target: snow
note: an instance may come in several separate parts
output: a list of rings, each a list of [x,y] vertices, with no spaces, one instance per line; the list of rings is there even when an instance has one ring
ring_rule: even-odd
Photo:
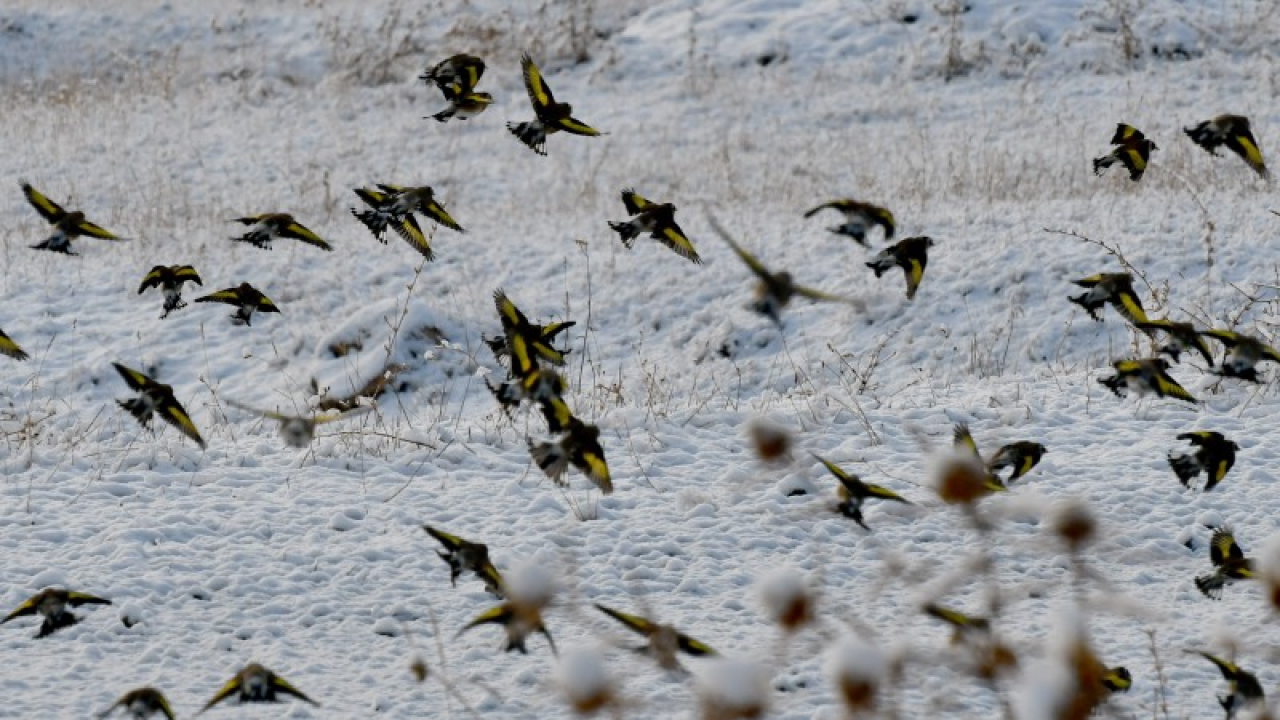
[[[635,716],[693,717],[704,698],[768,705],[771,717],[838,717],[842,705],[825,666],[848,626],[903,664],[889,697],[901,717],[993,717],[1013,697],[1050,693],[1029,672],[985,686],[951,653],[950,629],[919,611],[926,600],[980,614],[989,606],[985,559],[1000,591],[999,638],[1035,667],[1055,613],[1076,596],[1078,566],[1089,571],[1079,605],[1097,656],[1133,672],[1134,688],[1107,701],[1115,716],[1150,716],[1158,680],[1147,631],[1153,629],[1172,716],[1216,717],[1219,671],[1184,649],[1235,646],[1238,661],[1275,688],[1272,592],[1276,575],[1276,364],[1261,363],[1262,385],[1215,377],[1193,357],[1170,371],[1202,404],[1115,397],[1096,382],[1114,360],[1147,354],[1152,344],[1109,311],[1098,324],[1066,300],[1079,277],[1134,268],[1146,313],[1277,338],[1280,247],[1275,189],[1226,151],[1215,159],[1188,141],[1181,129],[1226,111],[1250,116],[1261,148],[1276,164],[1279,12],[1269,0],[1092,0],[938,2],[604,0],[514,5],[485,0],[326,2],[9,0],[0,11],[0,133],[0,328],[32,356],[24,363],[0,356],[0,612],[53,585],[111,598],[113,606],[76,608],[80,624],[35,641],[37,618],[0,625],[3,712],[18,717],[90,717],[131,687],[155,684],[187,718],[245,663],[263,662],[322,704],[210,710],[209,717],[461,717],[544,718],[570,715],[547,644],[534,637],[527,656],[499,651],[495,632],[456,632],[495,601],[470,574],[453,586],[423,523],[486,545],[505,581],[550,601],[542,617],[560,647],[589,647]],[[603,498],[574,470],[559,489],[530,462],[527,445],[547,437],[537,413],[502,414],[483,384],[504,374],[481,340],[500,332],[491,293],[501,286],[534,322],[577,321],[565,335],[569,407],[600,429],[616,492]],[[1051,452],[1009,491],[977,500],[985,530],[932,491],[932,463],[964,421],[985,454],[1016,440],[1042,441]],[[901,237],[935,238],[919,295],[906,301],[901,274],[875,281],[864,251],[803,211],[846,194],[891,208]],[[438,259],[427,264],[396,236],[380,245],[349,214],[356,186],[429,183],[466,234],[425,226]],[[282,309],[235,328],[226,307],[193,303],[160,321],[162,297],[136,289],[153,264],[191,263],[205,281],[184,299],[250,281]],[[641,610],[703,641],[726,657],[683,659],[696,679],[674,676],[606,639],[624,631],[589,604]],[[517,63],[528,49],[551,86],[602,137],[551,136],[545,158],[519,145],[502,124],[532,117]],[[423,120],[445,103],[415,76],[447,55],[465,51],[485,57],[493,107],[464,123]],[[778,327],[750,310],[752,274],[710,228],[709,213],[769,267],[864,306],[793,300]],[[605,223],[622,217],[624,187],[678,206],[676,218],[705,261],[697,267],[644,237],[626,251]],[[204,452],[167,425],[144,431],[114,401],[131,395],[110,363],[133,366],[170,385],[209,444]],[[1234,469],[1212,493],[1181,487],[1166,464],[1179,432],[1218,430],[1241,445]],[[227,402],[306,417],[391,370],[395,377],[373,411],[319,426],[308,449],[287,448],[276,426]],[[49,232],[18,190],[19,178],[131,242],[76,239],[77,259],[29,249]],[[1269,581],[1231,583],[1218,603],[1199,595],[1191,578],[1209,571],[1206,525],[1226,524]],[[234,216],[287,211],[336,247],[333,254],[283,239],[269,252],[232,241]],[[1142,182],[1090,172],[1119,121],[1135,124],[1160,145]],[[831,510],[836,485],[813,452],[914,503],[866,502],[867,531]],[[780,633],[777,609],[800,594],[815,598],[813,632]],[[1096,530],[1075,561],[1058,532],[1065,509],[1089,514]],[[757,456],[749,429],[760,420],[786,431],[791,450],[768,463]],[[418,656],[452,683],[414,683],[408,666]],[[760,611],[757,582],[782,598]]]

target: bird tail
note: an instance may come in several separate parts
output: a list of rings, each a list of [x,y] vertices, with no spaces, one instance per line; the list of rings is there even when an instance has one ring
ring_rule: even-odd
[[[72,252],[70,248],[70,243],[66,238],[59,235],[55,235],[36,245],[30,246],[33,249],[38,249],[59,252],[69,255],[76,255],[77,253]]]
[[[271,249],[271,236],[265,232],[255,231],[251,231],[238,238],[233,238],[233,240],[248,243],[256,247],[264,249]]]
[[[1170,455],[1168,461],[1171,467],[1181,482],[1185,486],[1189,486],[1190,481],[1200,473],[1202,468],[1199,463],[1193,456],[1187,455]]]
[[[1093,168],[1095,175],[1102,175],[1105,171],[1108,168],[1116,162],[1116,159],[1114,155],[1107,155],[1093,160]]]
[[[452,106],[444,110],[429,117],[439,122],[443,123],[455,116],[457,112],[457,107]]]
[[[879,278],[886,272],[893,268],[895,263],[891,260],[873,260],[875,261],[865,262],[866,265],[874,270],[876,277]]]
[[[640,232],[634,222],[617,222],[609,221],[609,227],[619,234],[622,242],[627,249],[632,248],[635,240],[638,236]]]
[[[377,239],[385,244],[387,242],[385,234],[391,219],[388,214],[375,210],[361,210],[351,209],[353,216],[366,226],[375,237]]]
[[[535,444],[530,442],[529,446],[531,455],[535,462],[557,485],[566,485],[564,477],[569,465],[569,458],[559,444],[547,442]]]
[[[1127,386],[1127,382],[1120,374],[1115,376],[1103,378],[1098,378],[1098,382],[1104,385],[1119,397],[1124,397],[1124,391]]]
[[[1217,136],[1210,128],[1210,122],[1206,121],[1192,128],[1184,128],[1185,134],[1194,142],[1209,152],[1214,153],[1217,147],[1220,143]]]
[[[134,416],[137,421],[145,427],[149,427],[152,414],[152,407],[140,397],[127,400],[119,400],[117,401],[120,406]]]
[[[1224,586],[1226,582],[1225,576],[1218,573],[1206,575],[1196,577],[1194,581],[1197,588],[1200,592],[1211,599],[1220,600],[1222,596]]]
[[[1078,305],[1088,312],[1091,318],[1099,322],[1102,320],[1097,311],[1104,306],[1105,301],[1089,301],[1088,293],[1077,296],[1068,297],[1069,301]]]
[[[536,121],[517,123],[507,123],[507,129],[528,147],[541,155],[545,155],[546,132],[542,124]]]

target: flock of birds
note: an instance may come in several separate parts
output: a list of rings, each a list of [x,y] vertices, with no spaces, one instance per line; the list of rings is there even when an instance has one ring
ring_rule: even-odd
[[[485,340],[496,358],[508,368],[505,381],[487,386],[504,412],[514,413],[526,405],[538,408],[553,439],[528,443],[532,460],[556,483],[566,487],[569,467],[578,469],[602,494],[614,489],[598,427],[575,416],[566,402],[567,382],[559,371],[569,350],[554,347],[556,336],[576,324],[570,321],[535,323],[499,288],[493,297],[502,333]],[[1114,375],[1098,380],[1121,397],[1126,390],[1196,403],[1196,399],[1168,373],[1185,353],[1195,352],[1220,376],[1258,383],[1257,364],[1266,360],[1280,363],[1280,352],[1258,338],[1227,329],[1199,329],[1189,322],[1147,318],[1129,272],[1112,272],[1076,280],[1087,292],[1069,299],[1099,322],[1107,303],[1142,333],[1167,338],[1153,356],[1115,361]],[[426,525],[423,529],[440,544],[454,584],[464,572],[474,573],[501,603],[479,614],[458,633],[488,623],[504,627],[507,649],[527,653],[526,638],[536,631],[556,648],[541,616],[542,602],[511,596],[485,545]],[[437,201],[432,188],[381,184],[353,190],[365,207],[350,212],[384,245],[391,229],[429,262],[435,255],[416,215],[460,233],[466,231]],[[602,133],[575,117],[570,104],[557,102],[538,67],[527,54],[520,64],[535,119],[507,125],[510,132],[532,150],[545,156],[547,136],[560,132],[591,137]],[[980,482],[954,499],[967,501],[1004,491],[1035,468],[1048,449],[1030,440],[1008,444],[984,459],[967,427],[955,427],[954,445],[984,468]],[[644,234],[694,264],[702,259],[675,219],[675,205],[651,201],[628,188],[620,195],[628,219],[608,222],[628,249]],[[478,116],[494,99],[476,88],[487,66],[481,58],[461,53],[439,63],[419,77],[440,90],[449,107],[429,117],[441,122]],[[782,311],[795,298],[856,303],[852,299],[797,284],[789,272],[770,270],[711,218],[712,226],[757,279],[756,299],[749,307],[782,327]],[[117,402],[145,428],[157,414],[202,448],[207,444],[169,385],[116,362],[113,367],[137,396]],[[1170,455],[1169,462],[1180,483],[1187,486],[1202,472],[1208,476],[1202,490],[1215,490],[1233,466],[1238,445],[1213,430],[1179,434],[1195,451]],[[82,211],[67,211],[28,183],[20,183],[28,203],[53,227],[50,236],[32,248],[73,255],[72,242],[83,237],[120,241],[125,239],[89,221]],[[641,649],[667,668],[679,667],[675,654],[714,655],[714,649],[666,624],[597,604],[598,610],[649,640]],[[1224,144],[1264,178],[1268,173],[1247,118],[1224,114],[1184,131],[1212,155]],[[44,638],[79,621],[69,608],[112,603],[108,598],[50,587],[29,598],[0,622],[36,615],[43,617],[37,637]],[[208,701],[201,713],[234,696],[241,702],[274,702],[287,695],[313,704],[317,703],[273,671],[254,663],[243,668]],[[895,234],[895,217],[884,207],[847,198],[821,204],[804,213],[805,219],[831,209],[845,219],[829,230],[869,248],[869,234],[878,226],[887,244]],[[1218,599],[1228,582],[1255,577],[1253,561],[1245,555],[1227,527],[1217,527],[1209,543],[1213,572],[1196,578],[1195,585],[1205,596]],[[232,239],[268,250],[279,239],[295,240],[330,252],[334,247],[289,214],[277,212],[236,218],[248,231]],[[865,264],[879,277],[897,267],[905,275],[907,299],[914,299],[922,282],[933,239],[918,235],[886,246]],[[827,459],[815,456],[838,482],[836,510],[869,531],[862,509],[868,500],[911,502],[891,489],[866,482]],[[1133,126],[1120,124],[1112,140],[1115,149],[1092,163],[1098,175],[1117,162],[1138,182],[1158,146]],[[163,318],[187,306],[181,297],[185,283],[204,284],[191,265],[154,266],[143,278],[137,293],[159,288],[163,296]],[[233,305],[232,323],[249,326],[255,313],[280,313],[273,301],[247,281],[194,300]],[[1220,701],[1228,716],[1264,697],[1256,677],[1228,660],[1200,652],[1220,669],[1231,690]],[[371,409],[368,405],[336,415],[293,416],[230,403],[280,422],[283,439],[294,448],[310,445],[317,425]],[[100,716],[122,709],[139,720],[157,714],[175,718],[169,702],[156,688],[144,687],[127,692]],[[989,621],[932,603],[924,611],[953,626],[959,639],[990,631]],[[1132,681],[1127,669],[1099,667],[1099,680],[1109,692],[1127,690]],[[20,361],[29,355],[0,329],[0,353]],[[1216,368],[1206,337],[1226,346],[1226,356]]]

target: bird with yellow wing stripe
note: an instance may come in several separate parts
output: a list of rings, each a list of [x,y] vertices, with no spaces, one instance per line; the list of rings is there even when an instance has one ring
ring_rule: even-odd
[[[863,503],[870,498],[908,504],[912,503],[896,493],[881,486],[864,482],[860,477],[844,470],[835,464],[815,454],[814,456],[838,481],[837,495],[840,500],[835,509],[843,515],[852,519],[864,529],[870,531],[869,527],[865,524],[862,512]]]
[[[1006,486],[1024,476],[1038,464],[1047,450],[1043,444],[1030,441],[1018,441],[1000,447],[996,452],[987,462],[987,467],[993,474],[1006,468],[1013,468],[1012,474],[1001,483]]]
[[[1196,431],[1179,434],[1176,438],[1187,441],[1197,448],[1195,454],[1179,454],[1169,453],[1168,462],[1180,481],[1185,487],[1189,487],[1190,481],[1204,471],[1208,476],[1203,491],[1208,492],[1214,489],[1225,477],[1234,464],[1239,446],[1219,432],[1211,431]]]
[[[262,249],[271,249],[272,241],[278,238],[293,239],[329,251],[334,250],[329,243],[302,225],[289,213],[269,213],[259,215],[236,218],[231,221],[251,227],[244,235],[231,239],[241,242],[245,242]]]
[[[877,279],[894,267],[900,267],[904,271],[906,282],[906,296],[908,300],[913,300],[922,281],[926,266],[928,249],[935,244],[931,237],[918,236],[904,239],[894,245],[884,249],[866,265],[874,270]]]
[[[151,288],[160,288],[164,298],[163,313],[160,317],[164,319],[174,310],[184,308],[187,304],[181,299],[181,288],[184,283],[192,282],[203,287],[202,280],[195,269],[189,265],[177,265],[167,266],[157,265],[152,268],[144,278],[138,290],[139,295]]]
[[[100,719],[105,718],[111,715],[117,708],[121,708],[135,720],[146,720],[157,714],[161,715],[168,720],[175,720],[175,715],[169,702],[162,692],[153,687],[140,687],[129,691],[124,694],[110,707],[96,716]]]
[[[586,423],[571,414],[561,436],[557,441],[536,443],[528,439],[530,453],[535,463],[559,486],[567,486],[565,475],[570,465],[576,468],[584,475],[605,495],[611,494],[613,490],[610,471],[599,438],[600,430],[596,425]]]
[[[159,414],[161,418],[173,426],[204,449],[206,444],[182,405],[174,398],[173,389],[170,385],[160,383],[140,372],[126,367],[118,363],[112,364],[130,388],[140,394],[134,398],[117,402],[124,409],[131,413],[142,426],[149,428],[153,414]]]
[[[447,58],[426,71],[418,78],[429,84],[434,83],[442,93],[450,105],[447,109],[430,116],[439,122],[444,122],[454,117],[465,120],[481,113],[494,101],[488,92],[476,92],[475,88],[486,69],[486,64],[481,58],[465,53],[460,53]]]
[[[509,358],[512,379],[523,380],[537,368],[539,361],[563,367],[567,352],[556,349],[550,344],[556,334],[576,323],[572,322],[555,323],[548,325],[539,325],[531,322],[506,294],[500,287],[493,292],[494,303],[502,325],[503,336],[487,341],[497,358]]]
[[[1111,166],[1118,162],[1128,170],[1132,181],[1140,180],[1148,166],[1151,152],[1159,149],[1155,143],[1145,138],[1142,132],[1129,125],[1120,123],[1110,142],[1115,147],[1111,152],[1104,156],[1093,160],[1093,168],[1096,175],[1101,175]]]
[[[1269,174],[1257,142],[1252,132],[1249,119],[1240,115],[1223,114],[1190,128],[1184,128],[1184,132],[1198,145],[1214,156],[1218,156],[1217,149],[1224,145],[1239,156],[1262,178],[1267,178]]]
[[[885,242],[891,240],[895,232],[895,219],[891,212],[885,208],[869,203],[861,202],[846,197],[821,204],[807,211],[803,217],[809,218],[825,209],[834,209],[843,214],[846,220],[843,224],[828,228],[832,233],[849,237],[864,247],[868,247],[867,234],[870,229],[877,225],[883,228]]]
[[[1121,316],[1133,324],[1146,323],[1147,319],[1144,309],[1133,288],[1133,276],[1128,273],[1103,273],[1074,281],[1075,285],[1088,289],[1088,292],[1078,296],[1069,297],[1070,301],[1084,308],[1095,321],[1101,322],[1102,318],[1098,311],[1109,302]]]
[[[940,464],[936,486],[939,496],[945,503],[962,504],[975,502],[994,493],[1005,492],[1008,488],[983,460],[980,450],[967,424],[959,422],[953,426],[952,439],[953,457],[947,458]]]
[[[1210,542],[1210,560],[1215,569],[1213,573],[1196,577],[1194,581],[1198,590],[1207,597],[1217,600],[1221,599],[1224,587],[1227,583],[1237,580],[1253,579],[1257,577],[1252,559],[1246,557],[1235,539],[1231,530],[1226,527],[1215,528]]]
[[[23,361],[27,360],[29,356],[20,346],[0,329],[0,355],[4,355],[19,361]]]
[[[981,617],[971,616],[950,608],[933,603],[928,603],[922,608],[925,613],[953,627],[951,645],[960,646],[968,650],[973,658],[979,675],[986,679],[993,679],[1003,671],[1017,666],[1017,657],[1014,651],[996,638],[989,619]]]
[[[1215,373],[1225,377],[1237,378],[1256,383],[1260,382],[1256,368],[1256,364],[1266,359],[1280,364],[1280,352],[1256,337],[1228,330],[1210,329],[1200,333],[1222,343],[1229,351],[1219,368],[1214,369]]]
[[[600,132],[572,116],[573,110],[570,104],[557,102],[539,69],[526,52],[521,61],[524,83],[536,116],[534,121],[507,124],[508,130],[523,143],[540,155],[546,155],[545,144],[548,135],[560,131],[583,136],[600,136]]]
[[[85,214],[80,211],[67,211],[41,193],[28,183],[24,181],[19,183],[28,202],[53,228],[53,232],[45,241],[30,247],[72,255],[78,255],[71,250],[71,244],[74,239],[86,236],[104,240],[123,241],[128,240],[118,236],[87,220]]]
[[[195,299],[195,302],[216,302],[235,306],[238,310],[231,315],[233,325],[240,325],[251,326],[251,318],[255,312],[280,313],[278,308],[271,299],[247,282],[243,282],[239,286],[225,289]]]
[[[0,620],[1,625],[16,618],[39,614],[44,618],[36,638],[44,638],[61,629],[75,625],[80,620],[68,608],[89,604],[112,605],[111,601],[91,594],[56,588],[47,588],[29,598]]]
[[[673,626],[662,624],[646,618],[621,612],[598,603],[593,603],[596,608],[647,639],[648,644],[635,648],[635,651],[648,654],[664,669],[672,670],[681,668],[675,654],[679,651],[695,657],[712,656],[718,654],[711,647],[677,630]]]
[[[372,410],[374,406],[363,406],[344,412],[328,415],[313,414],[306,416],[296,416],[263,410],[228,399],[226,404],[280,422],[279,433],[288,446],[299,449],[308,447],[313,441],[317,426],[359,415]]]
[[[568,426],[571,413],[563,397],[567,389],[567,383],[561,374],[549,368],[537,368],[523,378],[506,381],[494,386],[486,379],[486,385],[508,415],[527,400],[539,406],[548,425],[549,431],[553,433],[563,432]]]
[[[1164,358],[1154,357],[1144,359],[1122,360],[1112,363],[1115,372],[1113,376],[1098,378],[1098,382],[1107,387],[1119,397],[1123,397],[1126,390],[1134,392],[1139,395],[1153,394],[1162,398],[1172,398],[1195,404],[1200,402],[1168,374],[1169,364]]]
[[[444,546],[445,552],[437,551],[437,555],[449,565],[451,574],[451,586],[456,587],[456,582],[463,572],[471,572],[484,582],[486,591],[499,598],[504,597],[501,575],[491,562],[487,545],[466,540],[428,525],[422,525],[424,530]]]
[[[382,243],[386,244],[386,231],[389,227],[429,261],[434,259],[434,252],[413,213],[419,213],[441,225],[461,233],[466,232],[436,200],[433,188],[429,186],[409,187],[377,183],[376,189],[358,188],[353,191],[368,206],[367,210],[351,209],[352,214]]]
[[[1175,363],[1180,362],[1181,352],[1193,350],[1200,354],[1209,366],[1213,364],[1213,355],[1207,343],[1203,338],[1200,331],[1192,323],[1172,321],[1167,319],[1159,319],[1136,323],[1138,329],[1148,332],[1157,330],[1165,332],[1166,344],[1159,348],[1158,352],[1169,356]]]
[[[653,239],[665,245],[680,256],[697,264],[701,264],[701,259],[683,231],[674,220],[675,206],[670,203],[654,203],[637,194],[634,189],[628,188],[621,192],[622,201],[631,219],[627,221],[619,222],[609,221],[609,227],[619,234],[625,247],[630,249],[639,235],[646,233]]]
[[[513,602],[505,602],[481,613],[461,629],[455,637],[460,636],[472,628],[485,624],[497,624],[502,626],[506,634],[506,642],[504,648],[506,652],[517,651],[523,654],[529,654],[526,645],[528,636],[536,631],[546,638],[553,655],[558,653],[553,639],[546,627],[541,616],[541,609],[538,605]]]
[[[200,715],[221,702],[235,696],[239,703],[273,703],[281,701],[279,695],[289,695],[319,708],[319,703],[313,700],[282,677],[258,663],[251,663],[242,669],[216,693],[212,699],[196,714]]]
[[[1218,696],[1219,703],[1226,713],[1226,720],[1232,720],[1235,716],[1236,712],[1265,702],[1265,695],[1262,687],[1255,675],[1243,669],[1235,663],[1201,651],[1188,650],[1187,652],[1199,655],[1213,663],[1219,670],[1223,677],[1229,684],[1229,695]]]

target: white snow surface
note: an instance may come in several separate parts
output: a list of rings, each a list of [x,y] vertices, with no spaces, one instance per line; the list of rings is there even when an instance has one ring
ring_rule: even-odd
[[[9,0],[0,7],[0,268],[0,328],[32,356],[23,364],[0,356],[0,607],[6,613],[43,587],[61,586],[110,598],[114,605],[78,607],[81,623],[38,641],[31,617],[0,625],[0,717],[90,717],[132,687],[153,684],[188,718],[243,664],[261,661],[322,705],[214,707],[211,717],[568,717],[547,645],[535,636],[526,655],[502,652],[496,631],[456,632],[495,601],[469,573],[453,588],[422,523],[486,544],[500,571],[530,563],[558,574],[545,625],[562,647],[593,646],[626,632],[588,605],[643,609],[727,656],[681,661],[736,698],[747,666],[764,669],[770,718],[839,717],[823,656],[850,627],[904,659],[902,679],[886,691],[902,717],[981,718],[999,715],[1001,697],[1035,697],[1044,677],[1014,675],[991,688],[971,676],[948,627],[918,610],[931,601],[982,615],[991,587],[973,568],[985,542],[1002,605],[993,625],[1029,669],[1046,656],[1047,618],[1075,598],[1073,563],[1047,522],[1054,500],[1086,502],[1100,529],[1087,548],[1084,614],[1099,659],[1131,670],[1135,684],[1104,710],[1118,717],[1151,717],[1158,680],[1147,631],[1152,630],[1175,717],[1217,717],[1221,674],[1186,648],[1228,652],[1276,695],[1280,641],[1261,583],[1234,582],[1218,603],[1199,595],[1191,579],[1210,571],[1205,524],[1228,524],[1251,557],[1279,528],[1276,365],[1261,363],[1262,385],[1215,377],[1193,356],[1171,371],[1203,404],[1117,398],[1096,382],[1113,361],[1152,350],[1110,307],[1098,324],[1069,302],[1076,278],[1133,267],[1146,312],[1275,338],[1280,312],[1280,198],[1234,155],[1208,156],[1181,129],[1226,111],[1249,116],[1264,155],[1280,149],[1280,10],[1271,0],[1077,0],[930,2],[907,0],[631,0],[512,4],[488,0],[181,1]],[[569,406],[600,429],[616,492],[603,497],[575,470],[561,491],[530,462],[527,441],[547,435],[537,412],[507,419],[483,385],[504,373],[480,339],[500,332],[491,293],[501,286],[534,322],[567,319]],[[1043,442],[1050,452],[1011,492],[981,501],[987,534],[928,490],[928,456],[949,444],[954,422],[967,422],[984,454],[1016,439]],[[902,236],[935,238],[918,296],[907,302],[900,272],[874,279],[867,250],[826,231],[838,216],[803,211],[842,195],[889,206]],[[467,233],[436,229],[428,265],[395,235],[383,246],[352,218],[353,188],[378,183],[430,186]],[[602,654],[632,717],[695,717],[696,682],[611,642]],[[319,426],[311,449],[286,448],[275,426],[223,401],[306,416],[321,395],[349,394],[393,363],[407,366],[373,412]],[[749,310],[752,275],[710,228],[710,213],[765,264],[866,306],[793,301],[780,328]],[[527,49],[551,86],[601,137],[550,136],[544,158],[522,147],[503,125],[533,118],[518,69]],[[465,123],[424,120],[446,103],[415,76],[456,51],[484,56],[494,106]],[[204,452],[164,423],[145,431],[114,401],[131,396],[110,363],[132,366],[170,384],[209,444]],[[705,264],[697,267],[644,236],[627,251],[605,223],[625,218],[619,190],[672,203]],[[1217,429],[1241,445],[1234,469],[1212,494],[1180,486],[1166,461],[1179,432]],[[785,639],[750,597],[757,578],[783,566],[804,574],[820,597],[817,626]],[[77,258],[31,250],[49,231],[18,190],[19,179],[131,241],[76,240]],[[270,252],[232,241],[235,216],[285,211],[335,245],[332,253],[283,239]],[[1090,172],[1119,121],[1139,126],[1159,147],[1142,182]],[[868,533],[834,511],[834,482],[811,452],[914,503],[866,502]],[[192,263],[205,285],[183,290],[189,306],[160,321],[161,294],[136,288],[153,264]],[[190,301],[245,280],[267,293],[283,311],[233,327],[227,307]],[[744,428],[762,416],[792,432],[791,460],[765,465],[749,449]],[[433,673],[419,685],[408,668],[421,655]]]

